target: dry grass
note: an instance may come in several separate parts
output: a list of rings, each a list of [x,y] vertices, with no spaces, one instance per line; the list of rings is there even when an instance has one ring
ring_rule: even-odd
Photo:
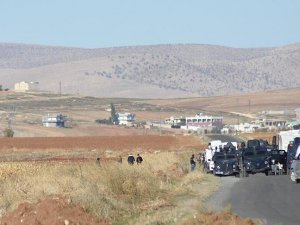
[[[79,163],[73,162],[4,162],[0,163],[0,208],[1,214],[14,209],[22,202],[29,202],[34,203],[47,197],[61,196],[76,204],[83,206],[85,210],[100,218],[106,218],[114,224],[142,224],[146,225],[159,224],[181,224],[193,215],[206,211],[204,204],[205,200],[218,188],[218,178],[203,173],[199,167],[195,172],[189,172],[189,162],[190,150],[180,152],[160,152],[143,154],[144,161],[142,165],[135,165],[131,166],[126,163],[120,163],[113,161],[102,162],[98,164],[94,162],[84,162]]]
[[[176,196],[188,193],[195,182],[208,181],[202,173],[198,172],[186,174],[182,168],[188,166],[188,161],[184,165],[179,163],[183,158],[186,153],[179,154],[174,152],[161,152],[154,154],[145,154],[143,164],[139,166],[135,165],[131,166],[126,163],[120,163],[112,161],[108,162],[101,162],[101,166],[95,163],[37,162],[2,162],[0,165],[0,190],[1,194],[0,203],[1,214],[14,209],[22,202],[36,202],[40,199],[50,196],[62,196],[66,198],[70,201],[81,205],[89,212],[98,217],[104,217],[109,219],[116,224],[140,224],[140,220],[146,216],[149,219],[144,224],[151,224],[151,221],[164,221],[173,218],[173,214],[178,208],[175,204]],[[159,211],[156,209],[164,209]]]

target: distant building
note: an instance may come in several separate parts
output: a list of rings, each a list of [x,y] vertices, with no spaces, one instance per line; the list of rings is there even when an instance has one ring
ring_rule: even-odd
[[[66,126],[65,125],[66,116],[65,116],[61,114],[48,114],[42,118],[42,120],[43,126],[48,127],[57,127],[61,128]]]
[[[246,123],[240,123],[242,124],[232,125],[230,127],[232,131],[236,131],[244,133],[251,133],[256,131],[260,129],[261,127],[262,126],[258,124]]]
[[[36,82],[32,82],[34,81],[28,82],[22,81],[18,83],[15,83],[14,88],[15,91],[18,92],[34,91],[38,90],[38,84],[40,83]]]
[[[131,113],[117,113],[118,123],[121,125],[131,126],[132,124],[135,120],[135,114]]]
[[[186,124],[186,119],[181,117],[182,118],[176,118],[172,116],[171,117],[166,119],[165,122],[167,124],[173,125],[177,125],[182,126]]]
[[[262,125],[261,126],[261,127],[272,128],[285,128],[287,124],[287,121],[286,120],[278,119],[269,119],[264,116],[261,117],[257,119],[259,120],[256,120],[256,124]]]
[[[195,116],[191,117],[186,117],[186,125],[188,130],[189,128],[193,129],[197,128],[196,129],[200,128],[210,130],[214,129],[221,130],[223,127],[223,117],[211,116],[204,115],[201,113]]]

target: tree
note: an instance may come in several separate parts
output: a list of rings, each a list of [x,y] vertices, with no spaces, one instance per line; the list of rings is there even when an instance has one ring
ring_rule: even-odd
[[[3,132],[5,137],[13,137],[14,135],[14,131],[10,128],[6,128]]]
[[[111,103],[111,118],[110,119],[113,124],[117,124],[118,122],[118,117],[116,112],[115,107],[113,103]]]

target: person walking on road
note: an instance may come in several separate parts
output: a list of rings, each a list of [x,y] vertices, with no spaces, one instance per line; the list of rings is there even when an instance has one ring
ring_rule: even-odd
[[[194,171],[196,166],[196,160],[194,155],[193,153],[190,159],[191,171]]]

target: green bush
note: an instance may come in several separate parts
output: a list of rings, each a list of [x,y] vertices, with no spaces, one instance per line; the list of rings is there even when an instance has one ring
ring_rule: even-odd
[[[7,137],[13,137],[14,135],[14,131],[10,128],[6,128],[3,132],[4,136]]]

